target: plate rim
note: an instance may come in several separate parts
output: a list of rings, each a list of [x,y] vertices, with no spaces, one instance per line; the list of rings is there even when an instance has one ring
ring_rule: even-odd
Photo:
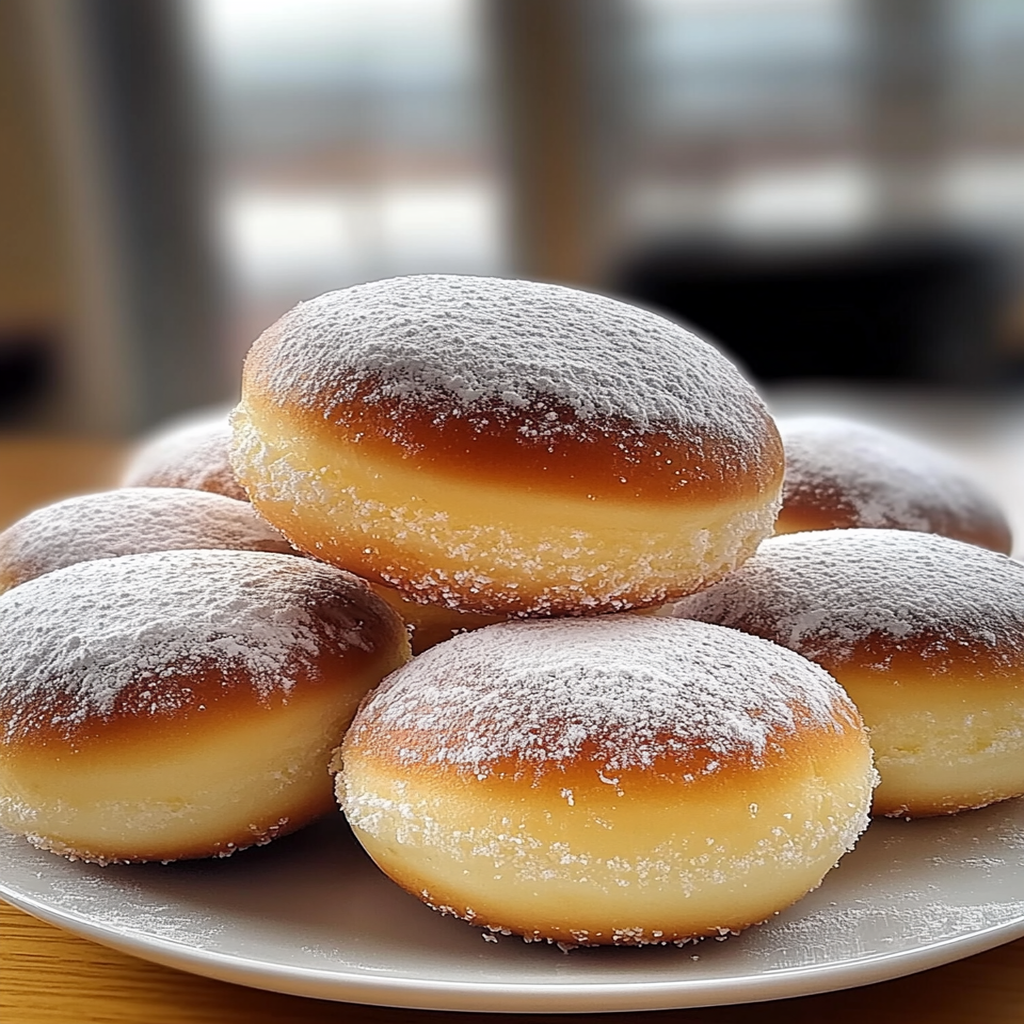
[[[212,979],[295,996],[384,1007],[461,1012],[547,1013],[622,1012],[692,1008],[759,1002],[813,995],[887,981],[947,964],[1024,937],[1024,915],[968,933],[942,938],[915,948],[875,953],[828,964],[767,969],[764,973],[735,977],[666,981],[525,982],[518,984],[386,976],[342,970],[286,965],[198,947],[164,937],[99,923],[80,911],[54,907],[17,891],[0,879],[0,897],[30,915],[80,937],[138,958]]]

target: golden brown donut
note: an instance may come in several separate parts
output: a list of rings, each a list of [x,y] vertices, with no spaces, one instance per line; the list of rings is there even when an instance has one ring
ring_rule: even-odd
[[[850,699],[827,673],[788,650],[728,629],[667,618],[622,616],[499,623],[433,647],[388,678],[363,702],[336,760],[338,798],[358,839],[389,877],[434,908],[488,929],[564,943],[593,945],[679,942],[741,929],[786,907],[815,886],[864,829],[874,777],[865,729]]]
[[[213,492],[238,500],[247,500],[246,492],[238,481],[230,462],[231,429],[228,419],[228,408],[205,412],[170,423],[143,440],[136,449],[122,475],[120,483],[122,487],[165,487],[186,488]]]
[[[364,693],[409,657],[402,622],[361,582],[341,570],[293,556],[249,551],[177,550],[84,562],[30,580],[0,596],[0,824],[45,849],[99,863],[222,856],[297,829],[335,804],[327,764]]]
[[[74,497],[34,511],[0,533],[0,592],[40,575],[84,561],[155,551],[192,548],[215,548],[296,553],[284,538],[261,520],[249,504],[206,491],[154,487],[129,488]]]
[[[301,304],[263,334],[246,358],[241,402],[234,415],[234,467],[260,513],[298,547],[420,601],[485,614],[582,614],[661,604],[714,580],[744,560],[773,528],[783,470],[781,446],[773,422],[751,386],[720,353],[677,324],[610,298],[553,285],[481,278],[422,276],[383,281],[335,292]]]
[[[770,538],[746,565],[710,589],[677,603],[675,614],[741,629],[789,647],[824,666],[848,690],[868,725],[881,779],[872,810],[885,815],[929,816],[981,806],[1024,793],[1024,565],[992,551],[935,535],[902,531],[858,529],[801,533]]]
[[[1009,523],[994,499],[953,460],[932,448],[892,432],[863,423],[829,416],[809,416],[778,420],[787,458],[782,507],[774,530],[778,534],[838,528],[883,528],[935,533],[1009,554],[1013,543]]]

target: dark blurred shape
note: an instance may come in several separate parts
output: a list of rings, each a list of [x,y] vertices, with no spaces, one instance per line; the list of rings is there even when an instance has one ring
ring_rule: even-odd
[[[182,6],[175,0],[81,0],[63,10],[78,45],[84,76],[78,87],[86,89],[98,144],[98,187],[110,197],[109,245],[117,276],[117,298],[127,334],[125,355],[132,373],[132,426],[148,426],[184,409],[223,398],[231,387],[224,381],[218,344],[218,281],[211,243],[210,211],[206,202],[206,166],[191,57],[184,30]]]
[[[955,151],[956,136],[952,106],[952,78],[956,58],[949,0],[860,0],[860,21],[864,38],[861,60],[866,155],[872,164],[877,220],[885,225],[929,223],[942,215],[942,165]]]
[[[3,6],[18,17],[9,19],[27,68],[20,91],[9,100],[14,110],[32,111],[46,141],[36,156],[36,174],[52,183],[46,209],[57,225],[60,272],[50,271],[63,285],[44,313],[56,325],[50,393],[35,426],[112,434],[134,431],[180,410],[229,395],[220,340],[219,288],[200,111],[181,5],[173,0],[45,0],[8,0]]]
[[[0,428],[25,422],[41,404],[49,390],[54,386],[56,374],[53,338],[45,332],[28,330],[0,332]]]
[[[639,302],[662,309],[691,323],[740,359],[755,377],[765,380],[806,377],[920,381],[943,385],[984,386],[1004,379],[1007,369],[997,345],[998,327],[1010,293],[1010,267],[1004,249],[993,242],[950,235],[868,239],[825,247],[756,248],[722,240],[662,244],[623,264],[614,286]]]
[[[611,217],[618,198],[614,171],[622,127],[622,40],[627,26],[619,0],[488,0],[486,25],[491,53],[507,196],[507,229],[511,260],[516,271],[534,278],[589,283],[606,271],[605,258],[612,230]]]
[[[43,104],[34,85],[34,72],[26,14],[22,5],[8,0],[0,5],[0,244],[0,428],[29,427],[46,419],[47,397],[55,386],[58,342],[62,338],[67,300],[66,278],[58,219],[54,211],[55,185],[47,163],[48,152]]]

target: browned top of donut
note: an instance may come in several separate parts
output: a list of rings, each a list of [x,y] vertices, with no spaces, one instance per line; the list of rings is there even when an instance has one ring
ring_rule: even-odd
[[[231,433],[227,408],[172,423],[142,441],[122,474],[121,485],[127,487],[181,487],[217,493],[239,500],[247,500],[247,495],[236,477],[230,461],[230,445]]]
[[[301,417],[310,430],[445,473],[501,480],[513,466],[529,471],[529,485],[545,491],[622,491],[622,483],[652,498],[699,493],[757,493],[774,485],[781,474],[781,447],[773,422],[750,384],[724,356],[681,326],[649,312],[603,296],[548,284],[480,278],[421,276],[382,281],[328,294],[298,306],[265,332],[252,348],[244,371],[243,400],[261,399]]]
[[[863,423],[829,416],[807,416],[778,421],[786,452],[786,473],[779,524],[787,531],[838,528],[885,528],[935,533],[1009,553],[1012,543],[1008,521],[994,500],[958,464],[937,450],[897,434]]]
[[[681,600],[675,607],[675,614],[740,629],[788,647],[838,673],[847,665],[888,672],[912,665],[914,677],[926,673],[984,677],[1005,676],[1018,682],[1024,663],[1024,564],[992,551],[933,534],[893,530],[853,529],[796,533],[768,538],[746,564],[709,589]]]
[[[9,748],[75,744],[87,737],[121,738],[136,733],[158,733],[162,723],[201,722],[216,705],[286,703],[304,687],[335,684],[343,661],[356,669],[392,649],[408,647],[401,619],[360,580],[334,567],[286,555],[249,551],[177,550],[80,563],[37,578],[0,595],[0,737]]]
[[[581,766],[596,781],[615,787],[626,774],[665,773],[684,781],[742,772],[785,761],[787,750],[807,736],[836,740],[837,733],[862,733],[859,715],[841,687],[819,667],[778,646],[735,631],[682,620],[620,615],[597,618],[505,623],[460,636],[428,651],[387,678],[364,702],[345,741],[345,757],[352,751],[398,764],[403,772],[442,771],[480,780],[499,777],[577,777]]]
[[[296,553],[286,539],[259,518],[250,504],[210,492],[177,488],[129,488],[69,498],[30,513],[0,533],[0,590],[79,562],[146,552],[190,548],[221,548]]]

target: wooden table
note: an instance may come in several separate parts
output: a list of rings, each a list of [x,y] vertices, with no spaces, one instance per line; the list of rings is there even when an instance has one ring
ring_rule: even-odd
[[[290,1024],[415,1022],[520,1020],[534,1022],[567,1020],[555,1015],[489,1017],[483,1014],[461,1014],[369,1007],[318,1001],[242,988],[151,964],[72,936],[0,902],[0,1020],[7,1024]],[[1019,1024],[1024,1018],[1024,943],[1022,939],[964,960],[905,978],[844,992],[744,1006],[608,1015],[609,1024],[677,1022],[681,1024],[811,1024],[825,1020],[837,1024],[904,1024],[908,1021],[932,1024]],[[111,443],[27,438],[0,438],[0,528],[32,507],[72,493],[104,488],[114,481],[124,453],[123,446]]]

